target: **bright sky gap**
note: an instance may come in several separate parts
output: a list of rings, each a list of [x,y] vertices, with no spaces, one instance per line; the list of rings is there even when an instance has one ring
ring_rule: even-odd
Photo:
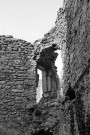
[[[46,33],[53,27],[56,20],[57,14],[58,9],[62,6],[63,2],[63,0],[0,0],[0,35],[12,35],[16,38],[22,39],[28,41],[32,43],[36,40],[43,37],[45,33]]]

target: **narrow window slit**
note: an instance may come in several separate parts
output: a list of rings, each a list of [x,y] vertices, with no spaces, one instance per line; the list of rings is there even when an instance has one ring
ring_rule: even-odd
[[[39,69],[37,69],[37,73],[36,77],[37,75],[36,80],[36,103],[38,103],[42,97],[43,92],[42,89],[42,71]]]

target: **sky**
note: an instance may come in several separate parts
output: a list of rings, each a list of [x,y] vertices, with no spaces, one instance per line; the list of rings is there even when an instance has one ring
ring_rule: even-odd
[[[61,6],[62,8],[63,0],[0,0],[0,35],[13,35],[15,39],[16,38],[22,39],[28,41],[32,43],[36,40],[42,38],[54,25],[56,20],[58,8],[59,9]]]

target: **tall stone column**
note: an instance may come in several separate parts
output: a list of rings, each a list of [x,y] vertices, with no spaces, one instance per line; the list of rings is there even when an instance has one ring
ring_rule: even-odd
[[[39,79],[39,75],[40,74],[36,73],[36,87],[38,87]]]
[[[56,75],[56,76],[57,88],[56,86],[57,90],[57,100],[60,101],[61,99],[60,93],[61,89],[60,83],[60,79],[58,75]]]
[[[50,75],[49,77],[48,75],[47,80],[48,91],[51,91],[51,84]]]
[[[42,72],[42,83],[43,93],[46,93],[47,92],[47,88],[46,75],[46,71],[44,69]]]

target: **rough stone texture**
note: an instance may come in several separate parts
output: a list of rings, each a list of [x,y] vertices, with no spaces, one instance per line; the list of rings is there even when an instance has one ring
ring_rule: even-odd
[[[63,106],[58,103],[53,101],[53,103],[50,102],[52,101],[45,102],[42,98],[42,102],[40,102],[37,106],[33,106],[33,110],[32,108],[28,111],[31,113],[31,117],[30,117],[31,119],[29,121],[30,127],[28,129],[28,135],[29,133],[33,134],[43,129],[44,131],[48,131],[54,134],[58,134],[56,133],[59,132],[59,128],[61,124],[63,121]],[[61,130],[63,130],[62,127],[61,129],[60,132],[62,132]]]
[[[34,47],[32,44],[27,42],[23,40],[16,39],[11,36],[6,36],[2,35],[4,36],[0,36],[0,123],[5,126],[8,127],[16,129],[16,131],[20,130],[20,129],[23,125],[24,124],[23,119],[26,112],[25,109],[28,104],[33,105],[36,101],[36,90],[35,85],[36,77],[35,73],[36,63],[32,58],[33,58],[33,54],[32,51]]]
[[[70,82],[72,88],[75,92],[76,93],[76,97],[73,107],[72,105],[73,113],[73,117],[71,114],[72,125],[72,130],[71,134],[80,135],[89,135],[90,133],[90,124],[89,119],[90,121],[90,116],[89,105],[90,107],[89,99],[90,91],[89,93],[90,86],[89,88],[90,80],[89,76],[90,66],[90,61],[89,63],[90,55],[89,38],[90,34],[89,30],[90,22],[90,1],[88,0],[67,0],[65,3],[65,10],[67,25],[66,48],[67,46],[68,50],[68,54],[69,60],[68,58],[69,67],[68,65],[69,74],[67,72],[66,74],[68,81],[69,82]],[[67,67],[68,64],[66,64]]]
[[[34,44],[35,48],[34,53],[35,54],[34,59],[36,60],[37,64],[37,69],[40,65],[41,66],[47,71],[51,71],[52,80],[51,87],[51,92],[47,91],[48,96],[47,97],[47,98],[43,96],[39,103],[31,108],[28,109],[28,112],[30,112],[30,120],[29,120],[25,123],[29,124],[29,128],[27,130],[27,134],[36,134],[40,133],[42,129],[45,131],[49,131],[49,133],[53,133],[53,135],[69,135],[70,133],[70,113],[68,112],[72,111],[72,107],[68,107],[69,105],[69,103],[65,104],[67,105],[62,105],[62,104],[57,102],[57,96],[58,98],[57,92],[56,82],[58,77],[57,76],[56,77],[57,73],[55,66],[55,60],[57,56],[54,51],[57,49],[61,49],[62,51],[62,58],[65,65],[66,65],[66,56],[69,54],[66,54],[66,28],[65,13],[64,9],[62,9],[60,8],[56,22],[55,27],[50,30],[44,37],[42,40],[36,40]],[[67,68],[64,66],[65,69],[64,70]],[[54,95],[53,97],[52,99],[52,95]],[[64,73],[66,72],[65,70]],[[64,77],[65,79],[65,76]],[[72,112],[71,113],[72,115]]]
[[[89,26],[90,20],[89,22],[90,14],[90,1],[82,0],[66,0],[64,4],[64,8],[59,10],[59,11],[55,27],[50,31],[45,36],[42,40],[42,41],[45,45],[49,45],[55,43],[57,43],[59,49],[60,47],[62,51],[62,57],[64,66],[63,71],[64,69],[63,79],[64,81],[63,86],[65,94],[70,89],[69,85],[71,85],[71,90],[76,92],[75,93],[75,99],[71,101],[67,100],[63,104],[64,109],[60,112],[63,112],[63,123],[62,120],[58,126],[57,133],[53,131],[53,134],[70,135],[89,135],[90,133],[90,106],[89,100],[90,96],[89,88],[90,81],[89,77],[90,61],[89,57],[90,53],[89,40]],[[57,114],[56,119],[59,117]],[[61,129],[62,126],[63,132]],[[64,29],[64,34],[63,32]],[[51,125],[52,121],[50,124]],[[53,129],[55,128],[54,126]]]
[[[48,101],[52,103],[53,102],[57,100],[57,89],[58,85],[56,68],[55,66],[55,62],[57,55],[58,54],[54,51],[58,48],[57,45],[46,45],[42,43],[37,46],[36,44],[33,45],[23,40],[16,39],[11,36],[6,36],[2,35],[4,36],[0,36],[0,85],[0,124],[3,128],[1,129],[5,130],[1,132],[6,132],[6,129],[11,130],[11,133],[14,129],[16,134],[27,134],[28,128],[29,127],[33,125],[29,123],[33,121],[32,120],[30,114],[29,108],[31,109],[36,102],[36,89],[37,85],[36,78],[36,71],[38,67],[39,66],[43,67],[46,73],[46,77],[47,81],[45,85],[48,87],[47,92],[43,91],[43,96],[42,100],[47,103]],[[48,84],[51,82],[51,85]],[[44,103],[43,106],[44,108]]]
[[[40,134],[47,135],[47,134],[54,135],[89,135],[90,133],[90,88],[90,60],[89,56],[90,52],[89,41],[90,13],[90,0],[64,0],[64,5],[62,9],[60,7],[54,27],[45,35],[43,39],[37,40],[35,41],[34,46],[27,42],[22,40],[17,40],[10,36],[9,37],[3,36],[0,37],[0,60],[1,64],[0,69],[0,119],[1,123],[9,129],[10,127],[15,130],[16,134],[18,134],[18,130],[20,135],[36,135]],[[62,53],[63,65],[64,65],[63,70],[63,88],[65,96],[64,101],[57,101],[57,71],[55,66],[55,62],[57,55],[55,52],[56,49],[61,49]],[[43,96],[39,103],[35,105],[36,93],[36,87],[37,81],[36,80],[37,68],[43,70],[47,73],[47,80],[44,84],[48,86],[48,91],[43,91]],[[51,79],[51,90],[49,83]]]
[[[56,44],[57,46],[57,50],[61,50],[61,55],[63,63],[63,72],[64,72],[62,80],[63,84],[63,88],[65,92],[67,89],[68,84],[67,73],[69,74],[69,67],[68,69],[69,65],[68,60],[69,60],[68,47],[67,49],[66,44],[67,28],[67,24],[66,17],[65,8],[64,5],[62,9],[61,7],[57,13],[57,17],[56,20],[55,25],[49,32],[45,34],[43,39],[38,41],[41,43],[41,47],[40,48],[44,49],[46,47],[52,46],[52,44]]]

